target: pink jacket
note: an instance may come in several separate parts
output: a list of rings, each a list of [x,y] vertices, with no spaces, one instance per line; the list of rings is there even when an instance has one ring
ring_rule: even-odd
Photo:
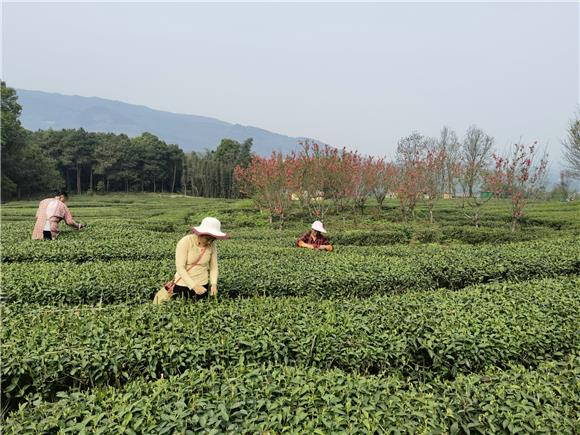
[[[36,222],[33,230],[32,237],[33,240],[43,240],[43,232],[45,225],[48,219],[50,225],[50,229],[54,236],[58,235],[59,231],[59,222],[64,219],[68,225],[78,228],[78,225],[73,218],[67,206],[61,201],[55,198],[47,198],[40,202],[36,215]],[[51,216],[47,216],[47,211],[49,204],[53,201],[57,201],[53,205],[54,209],[51,214]]]

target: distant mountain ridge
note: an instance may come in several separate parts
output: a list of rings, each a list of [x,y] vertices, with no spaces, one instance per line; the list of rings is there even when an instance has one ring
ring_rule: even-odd
[[[269,155],[273,150],[288,152],[295,149],[302,138],[283,135],[255,127],[229,123],[213,118],[195,115],[181,114],[152,109],[148,107],[95,97],[74,96],[48,92],[17,89],[18,99],[22,109],[21,121],[23,126],[30,130],[46,129],[81,128],[93,132],[125,133],[130,136],[136,136],[146,131],[156,135],[167,143],[176,144],[186,151],[201,151],[205,149],[214,149],[224,137],[241,141],[253,137],[253,151],[260,155]]]

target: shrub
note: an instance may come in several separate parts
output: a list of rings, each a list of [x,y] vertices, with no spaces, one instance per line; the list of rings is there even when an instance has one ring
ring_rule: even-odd
[[[278,366],[242,366],[229,368],[191,369],[182,376],[150,382],[134,381],[121,391],[113,388],[99,389],[83,393],[61,393],[59,401],[29,403],[10,415],[3,426],[6,434],[71,432],[80,433],[309,433],[447,433],[575,433],[578,429],[577,411],[580,404],[576,383],[580,375],[580,358],[574,355],[561,362],[542,364],[535,370],[513,365],[506,370],[490,369],[481,375],[460,376],[453,382],[436,381],[429,384],[410,384],[399,376],[363,376],[347,374],[338,370],[323,372],[313,369]]]
[[[168,306],[111,306],[105,309],[77,307],[68,310],[14,306],[4,308],[2,336],[2,393],[6,403],[13,404],[30,392],[53,398],[58,391],[106,384],[119,386],[138,376],[148,380],[182,373],[190,367],[204,368],[253,363],[266,363],[317,367],[321,369],[337,368],[360,373],[399,371],[414,378],[429,379],[436,377],[453,378],[458,374],[478,371],[489,365],[503,367],[512,362],[534,365],[553,357],[579,349],[580,303],[577,290],[580,278],[555,280],[542,280],[511,285],[501,284],[478,286],[462,292],[436,291],[366,299],[343,299],[319,301],[307,298],[262,298],[193,304],[173,302]]]
[[[292,247],[284,248],[257,243],[226,242],[218,246],[220,274],[219,283],[221,293],[230,297],[264,295],[272,296],[309,295],[320,297],[353,296],[366,296],[402,292],[410,289],[423,290],[440,288],[459,289],[472,284],[509,279],[527,280],[536,277],[550,277],[578,273],[580,269],[580,254],[577,240],[572,237],[558,240],[526,242],[494,246],[490,245],[445,247],[424,245],[384,247],[339,247],[332,253],[313,252]],[[8,302],[21,303],[32,302],[52,305],[133,302],[144,302],[171,277],[175,269],[173,259],[174,239],[138,245],[126,244],[121,241],[95,242],[71,252],[71,245],[43,243],[44,254],[55,261],[61,256],[95,260],[78,264],[65,262],[5,263],[3,267],[3,299]],[[36,256],[38,252],[20,251],[20,255]],[[27,282],[28,292],[22,292],[22,282]],[[4,254],[15,256],[14,251]],[[123,260],[108,261],[117,257]]]

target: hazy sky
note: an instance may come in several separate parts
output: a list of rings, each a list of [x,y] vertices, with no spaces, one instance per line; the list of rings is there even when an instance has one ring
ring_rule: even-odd
[[[416,129],[426,135],[437,135],[442,125],[450,125],[461,137],[469,124],[477,125],[495,138],[500,148],[522,137],[524,141],[539,140],[556,160],[560,158],[560,142],[579,102],[579,5],[574,2],[557,4],[525,3],[368,3],[270,4],[130,3],[4,3],[2,22],[2,78],[12,87],[114,99],[168,111],[203,115],[295,136],[309,136],[337,146],[343,145],[369,154],[392,155],[398,139]]]

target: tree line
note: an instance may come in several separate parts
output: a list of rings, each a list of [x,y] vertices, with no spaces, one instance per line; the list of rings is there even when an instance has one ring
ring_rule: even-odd
[[[179,146],[166,143],[153,134],[146,132],[134,138],[123,134],[88,132],[83,129],[74,129],[29,131],[22,127],[19,119],[22,109],[18,102],[15,90],[2,82],[2,130],[1,134],[2,180],[2,199],[24,198],[63,188],[70,192],[83,193],[130,192],[180,192],[197,196],[235,198],[241,195],[235,184],[233,173],[236,166],[246,166],[252,158],[252,139],[248,139],[242,143],[224,138],[215,150],[185,153]]]
[[[488,189],[492,194],[506,196],[518,184],[540,183],[541,178],[529,172],[546,165],[543,157],[531,168],[531,160],[537,153],[537,146],[527,147],[516,145],[512,156],[498,156],[493,149],[494,139],[475,126],[469,128],[461,140],[448,126],[443,128],[438,138],[426,137],[416,131],[398,141],[396,158],[392,161],[305,142],[301,150],[286,155],[274,154],[268,159],[252,154],[252,138],[241,142],[224,138],[215,150],[185,153],[179,146],[166,143],[154,135],[146,132],[137,137],[111,133],[96,133],[78,129],[28,131],[22,127],[19,119],[22,109],[17,100],[16,91],[1,81],[2,106],[1,115],[2,200],[34,196],[65,187],[70,192],[178,192],[195,196],[233,198],[252,196],[258,205],[283,220],[290,200],[295,196],[303,209],[322,219],[331,202],[338,211],[349,205],[362,211],[367,198],[374,196],[380,206],[388,195],[397,198],[404,218],[413,217],[416,203],[426,198],[431,220],[434,201],[445,195],[456,196],[459,190],[467,200],[466,213],[478,224],[480,211],[487,199],[476,195],[476,189]],[[565,190],[565,177],[580,179],[580,122],[578,115],[570,123],[567,136],[563,143],[568,170],[562,175],[561,187]],[[532,194],[528,190],[517,203],[516,210]],[[505,179],[501,187],[491,178],[494,173],[495,180]],[[507,172],[519,170],[518,177]]]
[[[439,138],[428,138],[416,132],[399,140],[395,159],[391,161],[346,150],[341,150],[305,141],[300,151],[284,155],[275,152],[268,158],[255,156],[247,167],[237,167],[234,174],[242,192],[253,198],[258,207],[269,214],[271,222],[277,218],[281,224],[287,217],[294,202],[313,217],[323,219],[330,212],[339,213],[348,207],[361,214],[368,199],[374,196],[380,210],[386,197],[397,198],[403,220],[414,219],[417,205],[424,202],[428,210],[430,222],[434,222],[433,209],[438,199],[460,195],[463,199],[464,210],[475,226],[479,226],[482,207],[493,197],[511,199],[512,227],[514,232],[523,215],[523,211],[528,200],[540,191],[547,164],[547,155],[539,155],[537,143],[529,145],[516,144],[510,154],[503,156],[493,150],[494,139],[475,126],[471,126],[461,142],[450,128],[444,127]]]

